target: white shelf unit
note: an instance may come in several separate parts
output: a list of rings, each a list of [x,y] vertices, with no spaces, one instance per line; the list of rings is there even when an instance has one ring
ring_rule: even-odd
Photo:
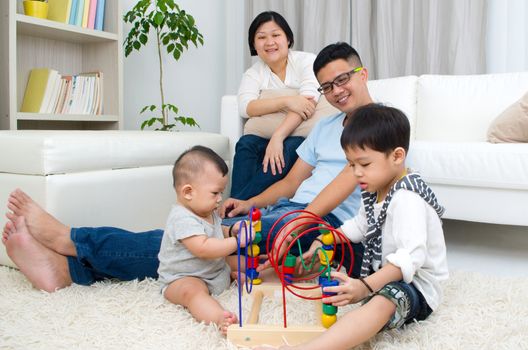
[[[0,129],[45,129],[98,130],[123,128],[123,80],[122,15],[120,0],[105,0],[104,31],[100,31],[43,19],[23,15],[22,0],[0,0]],[[55,69],[62,75],[71,75],[87,72],[101,71],[103,75],[103,115],[45,114],[33,113],[21,113],[20,108],[31,69],[43,67]]]

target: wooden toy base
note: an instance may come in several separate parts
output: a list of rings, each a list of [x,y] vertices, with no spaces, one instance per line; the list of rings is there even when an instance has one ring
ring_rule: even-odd
[[[250,347],[264,344],[273,346],[290,345],[297,345],[315,338],[326,330],[321,324],[315,325],[301,325],[289,326],[285,329],[282,325],[262,325],[258,323],[263,297],[282,298],[282,285],[278,283],[264,283],[260,285],[253,285],[252,293],[253,301],[248,319],[242,327],[235,323],[227,328],[227,339],[236,345]],[[298,294],[309,297],[317,297],[321,296],[321,290],[319,287],[311,290],[295,290]],[[321,300],[314,300],[314,311],[316,315],[316,319],[320,320],[322,312]],[[303,284],[303,286],[316,286],[313,284]]]

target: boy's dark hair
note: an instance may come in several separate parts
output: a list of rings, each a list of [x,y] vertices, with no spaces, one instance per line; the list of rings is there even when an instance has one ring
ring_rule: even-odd
[[[252,22],[249,28],[248,35],[248,42],[251,56],[256,56],[257,53],[254,47],[255,34],[260,26],[265,23],[272,21],[276,23],[284,32],[286,36],[289,43],[288,48],[292,47],[294,43],[294,36],[292,31],[289,25],[283,16],[276,12],[272,11],[265,11],[256,16]]]
[[[404,113],[396,108],[385,106],[373,103],[358,108],[349,118],[351,118],[345,127],[341,136],[341,145],[343,149],[358,147],[362,149],[369,148],[376,151],[388,154],[396,148],[401,147],[408,153],[410,138],[410,124],[408,119]]]
[[[224,177],[228,172],[228,167],[224,160],[215,152],[208,147],[197,145],[187,150],[181,154],[175,162],[173,168],[173,186],[187,182],[189,182],[198,175],[197,174],[203,171],[205,162],[211,162]]]
[[[347,43],[343,42],[336,42],[338,43],[331,44],[322,49],[317,56],[313,64],[313,71],[316,76],[320,70],[329,63],[339,59],[347,60],[351,65],[358,66],[363,66],[359,55],[357,51]]]

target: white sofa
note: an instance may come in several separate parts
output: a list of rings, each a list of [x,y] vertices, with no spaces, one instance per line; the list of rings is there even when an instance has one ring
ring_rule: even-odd
[[[410,120],[412,131],[408,165],[420,172],[436,192],[440,201],[446,208],[445,218],[490,223],[528,226],[528,143],[504,144],[493,144],[486,142],[486,131],[492,120],[511,104],[528,91],[528,72],[518,73],[460,76],[422,75],[369,81],[369,90],[374,101],[394,106],[404,111]],[[223,96],[222,104],[221,133],[229,137],[231,149],[242,134],[244,120],[238,116],[236,96]]]
[[[207,146],[219,153],[228,163],[231,157],[227,137],[217,134],[200,132],[100,131],[0,131],[0,198],[3,206],[9,193],[17,187],[27,192],[44,208],[67,225],[78,226],[116,226],[135,231],[163,228],[170,208],[176,199],[172,187],[172,167],[177,157],[185,150],[197,144]],[[0,264],[14,266],[5,253],[4,246],[0,244]],[[0,225],[4,226],[6,218],[1,214]]]

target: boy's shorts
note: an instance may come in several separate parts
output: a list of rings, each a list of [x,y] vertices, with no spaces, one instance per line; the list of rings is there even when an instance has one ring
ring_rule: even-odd
[[[418,321],[426,319],[432,312],[421,292],[416,289],[413,285],[400,281],[398,282],[392,282],[386,285],[376,293],[365,300],[365,303],[369,301],[374,295],[379,295],[386,298],[395,304],[396,310],[394,314],[384,327],[383,330],[399,328],[405,324],[410,323],[416,320]]]

